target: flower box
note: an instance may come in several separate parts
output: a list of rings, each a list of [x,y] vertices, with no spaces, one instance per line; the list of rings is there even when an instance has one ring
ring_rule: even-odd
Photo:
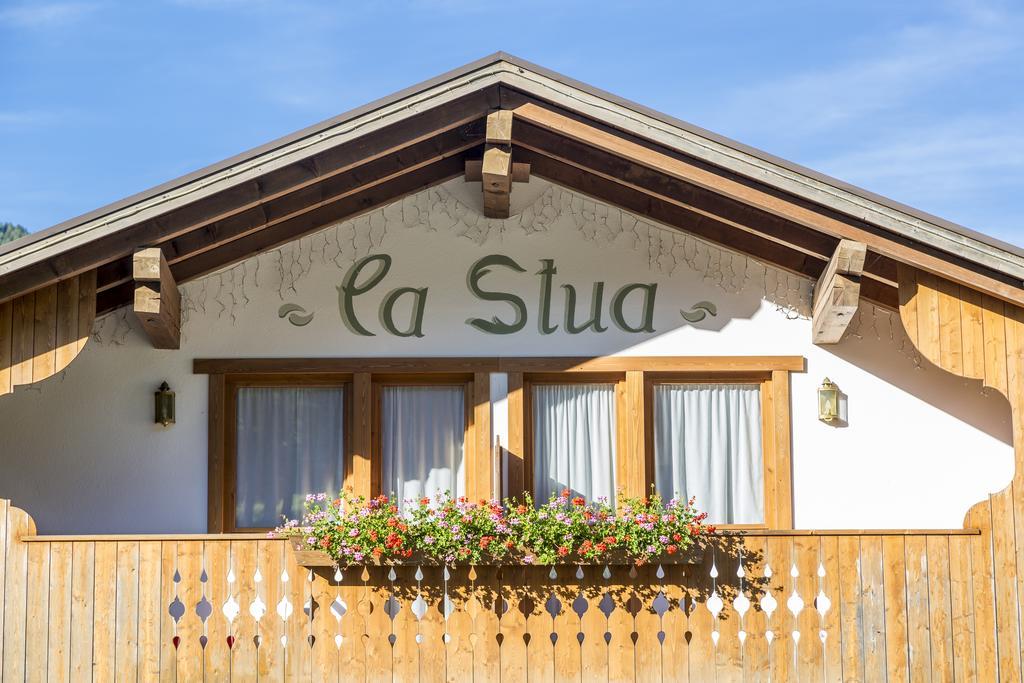
[[[328,554],[322,551],[309,548],[302,539],[293,537],[289,539],[292,551],[298,565],[307,568],[333,568],[338,565]],[[653,565],[661,564],[672,565],[680,564],[687,565],[697,565],[703,563],[706,549],[698,543],[690,548],[671,555],[665,554],[651,558],[644,564]],[[441,566],[441,562],[435,558],[423,556],[415,552],[411,557],[400,560],[394,560],[383,562],[371,556],[364,566]],[[622,551],[610,552],[607,561],[596,562],[590,561],[569,561],[561,564],[568,565],[605,566],[631,565],[635,562]],[[478,566],[546,566],[544,565],[529,565],[520,558],[509,557],[481,562]],[[466,563],[458,562],[453,566],[461,566]]]

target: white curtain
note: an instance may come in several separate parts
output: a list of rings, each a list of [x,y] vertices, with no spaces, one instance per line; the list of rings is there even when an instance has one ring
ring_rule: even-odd
[[[237,494],[235,520],[238,527],[272,527],[280,524],[282,517],[301,518],[305,495],[324,491],[334,496],[341,488],[344,468],[344,421],[343,390],[339,388],[243,387],[238,389],[236,427]]]
[[[464,480],[465,394],[462,386],[384,386],[382,390],[381,402],[382,416],[382,485],[384,493],[397,496],[399,500],[433,497],[436,493],[449,491],[455,496],[465,495]]]
[[[763,466],[759,385],[744,384],[657,384],[654,390],[654,431],[656,488],[666,499],[677,495],[683,498],[696,497],[696,508],[707,512],[712,523],[750,524],[763,522]]]
[[[616,429],[615,388],[613,384],[582,384],[535,385],[532,392],[533,412],[533,426],[534,486],[536,499],[543,503],[553,493],[569,488],[573,494],[591,500],[604,496],[614,503],[615,485]]]

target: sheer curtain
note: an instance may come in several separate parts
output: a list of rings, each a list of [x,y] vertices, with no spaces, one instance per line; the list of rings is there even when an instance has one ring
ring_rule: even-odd
[[[396,495],[400,501],[434,496],[438,492],[451,491],[455,497],[465,493],[464,480],[465,393],[462,386],[384,386],[381,395],[382,425],[382,485],[384,493]]]
[[[237,527],[272,527],[279,524],[283,516],[298,518],[302,515],[305,495],[317,492],[337,493],[341,489],[344,467],[344,394],[342,388],[332,387],[297,388],[293,387],[240,387],[237,393],[236,433],[237,493],[235,521]]]
[[[616,430],[615,388],[613,384],[582,384],[534,385],[532,393],[533,413],[533,431],[534,487],[537,501],[546,501],[551,494],[567,487],[575,494],[591,500],[603,496],[614,502],[615,486]]]
[[[696,497],[696,508],[708,512],[710,521],[716,523],[763,523],[763,466],[759,386],[746,384],[656,384],[654,391],[654,432],[656,488],[663,497]]]

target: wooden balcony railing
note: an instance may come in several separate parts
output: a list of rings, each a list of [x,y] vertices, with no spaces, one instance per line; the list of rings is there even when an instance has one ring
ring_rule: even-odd
[[[791,681],[986,680],[993,676],[992,564],[976,532],[969,530],[899,531],[765,531],[712,537],[701,564],[634,567],[402,567],[313,572],[296,564],[288,543],[252,536],[37,536],[28,514],[0,500],[0,580],[2,680],[93,680],[534,681]]]

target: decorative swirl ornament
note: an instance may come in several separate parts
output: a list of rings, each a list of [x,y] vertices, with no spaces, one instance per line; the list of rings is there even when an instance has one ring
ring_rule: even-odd
[[[283,318],[288,317],[288,322],[295,326],[300,327],[307,325],[313,320],[314,313],[306,313],[305,309],[300,305],[293,303],[285,303],[278,310],[278,317]]]
[[[687,311],[680,310],[680,315],[689,323],[694,324],[703,321],[709,314],[713,317],[717,316],[717,308],[714,303],[707,301],[701,301],[696,303]]]

